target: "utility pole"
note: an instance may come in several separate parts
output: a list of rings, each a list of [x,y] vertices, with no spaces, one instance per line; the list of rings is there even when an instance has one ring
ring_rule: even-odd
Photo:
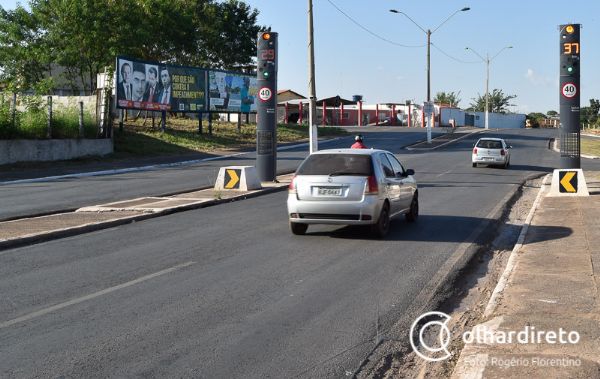
[[[430,48],[431,44],[430,40],[432,31],[429,28],[426,33],[427,35],[427,102],[431,102],[431,97],[430,66]]]
[[[309,49],[308,53],[309,75],[309,152],[312,153],[318,150],[318,140],[317,129],[315,120],[316,112],[316,97],[315,74],[314,51],[313,19],[313,11],[312,0],[308,0],[308,39]]]
[[[489,53],[487,53],[486,56],[486,71],[487,69],[486,76],[486,90],[485,109],[485,129],[489,129],[489,72],[490,62]]]
[[[506,46],[498,51],[491,59],[489,53],[486,53],[485,58],[476,51],[469,47],[464,48],[467,50],[469,50],[472,52],[482,60],[486,65],[486,69],[485,100],[485,129],[489,129],[489,88],[490,66],[491,62],[502,52],[507,49],[512,49],[512,46]]]

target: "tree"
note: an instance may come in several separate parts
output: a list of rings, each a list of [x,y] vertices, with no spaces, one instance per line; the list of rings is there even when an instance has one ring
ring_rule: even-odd
[[[502,90],[498,89],[494,89],[489,95],[489,112],[498,113],[508,113],[508,106],[513,106],[510,101],[518,96],[514,95],[505,95]],[[485,112],[485,95],[478,94],[478,97],[471,100],[475,101],[470,104],[470,109],[474,111],[481,112]]]
[[[590,99],[590,107],[582,107],[580,113],[580,121],[588,125],[592,125],[597,123],[599,118],[600,108],[600,100],[596,99]]]
[[[50,60],[48,46],[44,40],[39,20],[20,5],[15,10],[7,11],[0,7],[0,81],[13,91],[24,91],[32,89],[35,84],[43,79],[44,71],[48,69]]]
[[[256,37],[258,32],[266,29],[257,24],[258,11],[245,3],[237,0],[133,0],[129,1],[101,0],[29,0],[30,12],[19,6],[15,11],[0,10],[0,80],[5,83],[19,79],[23,90],[31,86],[53,69],[51,64],[62,66],[66,71],[66,78],[74,85],[81,82],[88,93],[95,91],[97,74],[113,64],[117,55],[123,55],[138,59],[185,65],[194,65],[208,68],[235,69],[252,64],[256,51]]]
[[[546,113],[548,117],[556,117],[558,114],[558,112],[553,110],[551,110]]]
[[[458,97],[460,94],[460,90],[458,93],[452,92],[437,92],[435,97],[434,99],[434,103],[447,105],[454,106],[458,106],[461,101],[462,100]]]
[[[536,128],[540,127],[540,124],[542,120],[546,118],[546,116],[542,113],[537,112],[533,112],[528,114],[526,118],[530,121],[531,127]]]

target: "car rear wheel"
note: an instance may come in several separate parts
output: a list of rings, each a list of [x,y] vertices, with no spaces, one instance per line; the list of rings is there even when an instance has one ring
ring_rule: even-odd
[[[419,213],[419,209],[418,194],[415,193],[415,194],[412,200],[409,212],[405,215],[405,219],[409,222],[414,222],[417,220]]]
[[[377,223],[371,226],[371,230],[374,235],[379,238],[385,237],[388,233],[390,228],[390,223],[389,206],[386,202],[382,209],[378,219]]]
[[[300,223],[290,222],[290,228],[293,234],[298,235],[304,235],[306,232],[308,228],[308,224],[304,224]]]
[[[472,167],[475,167],[473,168],[477,167],[477,163],[472,163]]]

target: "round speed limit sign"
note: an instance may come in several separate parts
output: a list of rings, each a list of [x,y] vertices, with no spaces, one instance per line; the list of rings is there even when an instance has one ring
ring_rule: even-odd
[[[261,101],[265,102],[271,99],[272,95],[272,90],[266,87],[261,87],[258,93],[258,94]]]
[[[562,90],[562,95],[566,97],[567,98],[571,98],[575,97],[577,93],[577,89],[574,83],[567,83],[563,85]]]

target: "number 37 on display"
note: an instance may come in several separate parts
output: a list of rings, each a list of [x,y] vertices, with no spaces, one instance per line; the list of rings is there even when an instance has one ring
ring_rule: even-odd
[[[579,54],[580,50],[580,48],[579,43],[575,42],[571,43],[563,43],[564,54],[567,55],[575,54]]]

